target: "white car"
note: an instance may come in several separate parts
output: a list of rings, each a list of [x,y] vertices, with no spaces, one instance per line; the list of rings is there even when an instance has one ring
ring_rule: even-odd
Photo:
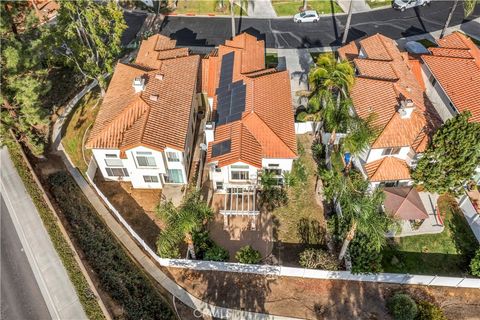
[[[394,0],[392,4],[394,8],[399,10],[404,11],[409,8],[420,6],[425,6],[429,4],[430,4],[431,0]]]
[[[319,21],[319,17],[317,12],[313,10],[309,10],[302,12],[295,15],[294,18],[294,22],[298,23],[307,22],[317,22]]]

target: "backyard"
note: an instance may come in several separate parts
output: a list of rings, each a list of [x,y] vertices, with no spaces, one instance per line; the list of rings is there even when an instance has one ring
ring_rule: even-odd
[[[292,1],[278,0],[272,0],[272,5],[278,16],[292,16],[300,12],[303,7],[303,0]],[[323,0],[318,0],[316,1],[308,1],[308,9],[312,10],[316,10],[320,14],[328,14],[333,12],[338,13],[344,12],[342,10],[335,1]]]
[[[86,137],[86,132],[93,123],[99,110],[100,95],[100,91],[97,86],[96,88],[85,95],[78,103],[75,110],[71,116],[65,131],[62,143],[67,153],[72,161],[82,174],[86,172],[88,166],[87,164],[91,156],[91,151],[83,148]]]
[[[475,250],[478,246],[476,239],[452,196],[444,195],[439,198],[438,204],[439,209],[444,219],[445,228],[443,232],[438,234],[423,235],[406,237],[396,239],[385,248],[383,254],[383,267],[386,272],[422,274],[429,274],[458,276],[467,274],[469,261]]]

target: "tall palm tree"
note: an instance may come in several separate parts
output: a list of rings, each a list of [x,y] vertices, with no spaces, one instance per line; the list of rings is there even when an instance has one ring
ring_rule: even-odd
[[[440,35],[440,39],[444,37],[447,29],[449,26],[451,19],[456,8],[458,4],[459,0],[454,0],[454,1],[447,17],[447,19]],[[465,0],[463,1],[464,5],[464,17],[466,17],[473,13],[473,12],[478,1],[479,0]]]
[[[347,19],[343,35],[341,44],[343,45],[345,44],[347,40],[350,27],[352,14],[352,10],[353,0],[350,0],[348,12]]]
[[[384,198],[383,190],[377,189],[372,194],[368,194],[354,190],[350,193],[346,193],[341,200],[343,219],[348,222],[349,227],[343,242],[341,250],[338,259],[341,261],[344,257],[350,243],[354,238],[357,232],[367,234],[371,240],[371,245],[378,250],[386,243],[385,233],[389,230],[393,223],[391,219],[380,210],[380,206]]]
[[[157,214],[164,222],[166,226],[160,233],[157,243],[158,252],[163,257],[178,257],[178,246],[182,239],[187,243],[189,255],[194,259],[196,258],[192,233],[199,230],[207,221],[213,217],[213,211],[208,207],[207,203],[201,200],[199,191],[188,194],[179,208],[176,208],[171,201],[159,205],[156,210]]]
[[[376,133],[371,124],[373,120],[374,116],[372,114],[369,118],[365,119],[360,118],[356,116],[353,116],[349,125],[349,131],[347,135],[343,141],[343,145],[344,151],[348,152],[354,156],[358,156],[360,154],[368,148],[373,138],[375,137]]]

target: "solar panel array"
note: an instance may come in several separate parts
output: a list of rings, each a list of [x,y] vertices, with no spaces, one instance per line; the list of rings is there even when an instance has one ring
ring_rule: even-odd
[[[221,125],[240,120],[245,108],[246,85],[244,85],[242,80],[232,83],[233,79],[234,56],[234,52],[230,52],[222,57],[219,85],[216,91],[217,97],[217,125]]]
[[[231,148],[231,140],[229,139],[221,142],[217,143],[212,146],[212,157],[215,157],[223,155],[230,152]]]

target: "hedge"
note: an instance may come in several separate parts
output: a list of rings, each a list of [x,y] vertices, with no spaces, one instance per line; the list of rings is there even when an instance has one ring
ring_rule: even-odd
[[[98,303],[97,299],[93,293],[77,262],[73,251],[64,237],[58,224],[57,218],[50,209],[45,200],[42,192],[35,181],[32,174],[23,157],[19,145],[12,141],[7,144],[11,159],[17,171],[23,182],[26,189],[37,209],[44,225],[49,235],[54,247],[58,254],[68,274],[70,279],[73,284],[85,312],[89,319],[106,319]]]
[[[89,203],[71,176],[64,172],[58,172],[49,176],[48,181],[51,193],[56,200],[67,221],[72,235],[82,250],[90,266],[98,276],[101,288],[107,292],[118,304],[122,306],[127,319],[170,319],[174,318],[170,307],[152,283],[134,262],[127,255],[122,247]]]

